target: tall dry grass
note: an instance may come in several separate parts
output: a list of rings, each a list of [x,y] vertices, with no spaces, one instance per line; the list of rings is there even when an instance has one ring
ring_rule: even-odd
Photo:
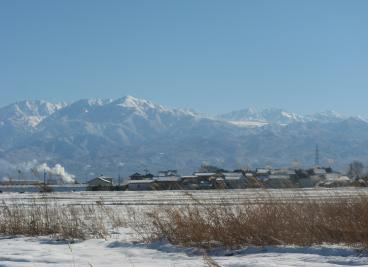
[[[274,198],[258,201],[258,204],[250,203],[244,203],[230,206],[224,205],[199,204],[182,207],[161,207],[145,213],[144,216],[130,216],[132,226],[140,236],[149,241],[161,239],[165,239],[174,244],[184,246],[193,246],[207,249],[219,246],[230,248],[235,248],[252,245],[256,246],[277,245],[313,245],[325,243],[368,247],[368,197],[360,197],[349,199],[334,198],[327,200],[313,200],[306,197],[298,198],[298,202],[287,202]]]
[[[60,205],[55,201],[46,201],[41,204],[34,201],[24,203],[20,201],[18,202],[7,203],[3,201],[0,205],[0,235],[15,235],[38,236],[50,235],[55,238],[60,239],[76,239],[97,238],[105,238],[108,234],[108,229],[118,227],[126,225],[121,216],[112,209],[100,203],[95,205],[83,205],[69,206]]]

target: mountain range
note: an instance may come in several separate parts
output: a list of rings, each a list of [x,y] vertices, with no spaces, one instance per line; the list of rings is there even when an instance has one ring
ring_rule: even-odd
[[[191,173],[202,164],[208,164],[230,169],[244,167],[254,168],[269,165],[276,167],[308,167],[313,166],[316,144],[319,148],[321,164],[330,165],[336,169],[343,169],[353,160],[368,162],[368,123],[365,118],[344,116],[331,111],[309,115],[301,115],[274,108],[261,110],[250,108],[212,117],[186,110],[169,108],[141,99],[127,96],[119,99],[95,100],[87,99],[69,103],[50,103],[43,101],[23,101],[0,108],[0,177],[21,175],[30,176],[32,168],[45,163],[52,165],[59,164],[82,181],[101,174],[115,176],[119,173],[124,176],[136,171],[149,170],[153,172],[166,169],[177,169],[183,174]]]

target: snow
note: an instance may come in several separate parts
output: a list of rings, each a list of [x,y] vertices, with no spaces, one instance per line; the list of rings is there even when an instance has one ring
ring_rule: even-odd
[[[229,123],[236,126],[241,127],[260,127],[264,126],[268,124],[267,122],[259,121],[228,121],[228,123]]]
[[[45,200],[57,201],[61,205],[77,204],[82,205],[94,204],[102,199],[105,205],[111,205],[116,206],[123,205],[136,206],[171,205],[185,205],[189,203],[193,203],[193,198],[204,204],[209,203],[213,204],[218,203],[227,203],[232,204],[248,202],[259,202],[262,198],[273,197],[285,200],[296,201],[306,197],[312,199],[318,199],[322,200],[336,198],[350,198],[353,196],[362,196],[368,194],[368,188],[342,187],[340,188],[321,188],[299,189],[253,189],[213,190],[192,190],[146,191],[101,191],[95,192],[91,191],[77,192],[55,192],[51,194],[27,193],[22,194],[20,199],[20,193],[4,193],[0,194],[0,202],[4,202],[9,203],[20,200],[23,202],[31,201],[33,203],[38,203],[43,204]]]
[[[56,241],[46,237],[3,237],[0,241],[0,266],[8,267],[49,266],[61,267],[70,266],[118,267],[125,266],[144,267],[149,266],[154,267],[191,266],[208,266],[204,263],[203,254],[200,250],[192,248],[183,248],[171,245],[165,242],[156,242],[148,244],[138,242],[131,230],[127,228],[121,228],[106,239],[92,239],[71,244],[65,241]],[[234,251],[229,251],[218,249],[209,253],[210,257],[220,266],[236,267],[245,266],[263,267],[278,266],[321,266],[325,267],[334,266],[368,266],[368,255],[362,254],[357,250],[342,246],[289,247],[250,247]]]
[[[31,266],[44,267],[87,266],[102,267],[106,266],[113,267],[129,266],[140,267],[150,266],[155,267],[176,267],[209,266],[204,263],[203,252],[198,249],[175,246],[163,241],[150,243],[144,243],[136,236],[131,228],[109,229],[109,235],[104,239],[90,239],[70,244],[66,241],[59,241],[47,236],[35,237],[13,236],[0,236],[0,267],[26,267]],[[323,197],[349,197],[368,193],[368,189],[348,188],[340,189],[317,189],[259,190],[255,189],[247,190],[195,191],[158,191],[136,192],[86,192],[42,194],[26,193],[21,195],[14,193],[6,193],[0,194],[0,201],[10,202],[17,200],[25,203],[29,202],[43,204],[47,200],[56,201],[61,205],[76,204],[80,205],[97,203],[95,201],[103,201],[104,205],[112,204],[114,208],[132,205],[138,208],[151,209],[153,204],[158,205],[178,205],[189,202],[192,198],[189,194],[203,202],[208,201],[212,203],[216,200],[232,202],[255,198],[259,199],[263,195],[281,196],[296,201],[298,196]],[[209,256],[220,266],[227,267],[305,266],[319,266],[323,267],[338,266],[368,266],[368,254],[342,245],[325,245],[308,247],[284,246],[262,247],[247,247],[232,251],[219,248],[209,252]]]

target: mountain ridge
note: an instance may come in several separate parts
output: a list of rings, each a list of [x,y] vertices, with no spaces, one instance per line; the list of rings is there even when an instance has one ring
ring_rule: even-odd
[[[227,168],[237,168],[246,166],[261,167],[266,165],[283,166],[291,166],[291,162],[299,161],[301,165],[308,166],[313,164],[315,144],[319,145],[321,152],[321,161],[327,164],[333,163],[333,167],[342,168],[355,159],[368,162],[368,153],[364,149],[368,143],[368,122],[362,118],[342,116],[333,112],[319,113],[310,117],[287,112],[281,109],[249,110],[244,114],[235,112],[231,114],[211,117],[187,110],[170,108],[142,99],[127,96],[116,99],[85,99],[66,104],[53,104],[43,101],[18,102],[0,109],[0,177],[15,172],[16,169],[35,164],[47,163],[51,165],[60,164],[80,179],[85,180],[101,173],[115,175],[120,172],[124,175],[144,169],[155,171],[163,169],[177,169],[182,172],[189,173],[193,171],[204,162]]]

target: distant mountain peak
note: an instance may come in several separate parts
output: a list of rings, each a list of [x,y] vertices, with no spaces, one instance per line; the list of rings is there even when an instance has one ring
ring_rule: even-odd
[[[282,109],[278,108],[269,108],[258,111],[256,108],[251,107],[237,111],[230,112],[219,116],[220,119],[234,121],[252,121],[266,123],[287,124],[289,123],[302,121],[303,119],[302,117],[294,113],[288,112]]]
[[[308,115],[302,115],[286,111],[282,109],[278,108],[267,108],[262,110],[258,110],[254,108],[248,108],[237,111],[235,111],[218,116],[219,119],[235,122],[258,122],[276,124],[288,124],[298,122],[311,122],[309,121],[326,123],[329,122],[336,122],[344,120],[349,118],[333,110],[329,110]],[[360,119],[365,120],[363,117],[359,117]]]
[[[136,98],[132,96],[128,95],[113,102],[120,106],[127,108],[135,109],[138,110],[143,111],[143,110],[159,108],[160,109],[165,109],[160,105],[156,105],[150,101],[148,100]]]
[[[26,100],[14,103],[0,109],[0,120],[4,126],[5,122],[11,125],[24,128],[25,127],[29,127],[33,128],[37,126],[40,122],[58,110],[63,108],[68,104],[64,103],[58,103],[54,104],[43,100]]]

